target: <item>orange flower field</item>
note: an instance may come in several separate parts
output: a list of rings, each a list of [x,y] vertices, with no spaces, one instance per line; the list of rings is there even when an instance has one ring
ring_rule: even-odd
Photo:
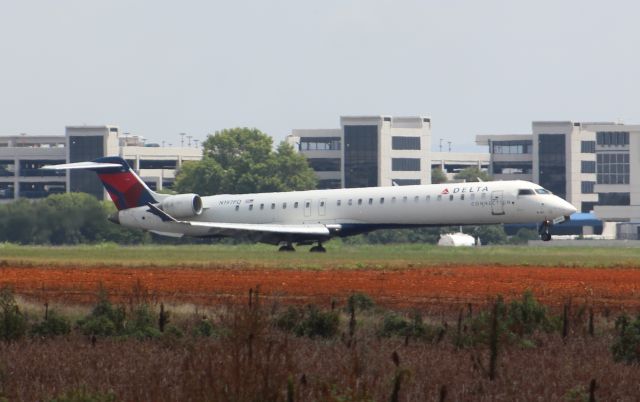
[[[325,303],[335,298],[341,298],[353,292],[365,292],[382,305],[401,307],[415,307],[425,304],[483,302],[498,294],[511,298],[519,296],[526,290],[530,290],[542,301],[548,304],[560,304],[570,298],[578,302],[585,302],[597,307],[636,307],[640,305],[640,269],[626,268],[573,268],[477,266],[415,267],[389,270],[375,269],[333,270],[181,268],[177,269],[156,268],[12,267],[0,267],[0,286],[10,286],[19,294],[40,300],[70,303],[93,303],[98,286],[103,286],[116,300],[125,301],[142,290],[157,300],[180,303],[208,303],[214,301],[244,301],[249,289],[259,287],[261,294],[268,297],[278,297],[281,301],[303,303]]]

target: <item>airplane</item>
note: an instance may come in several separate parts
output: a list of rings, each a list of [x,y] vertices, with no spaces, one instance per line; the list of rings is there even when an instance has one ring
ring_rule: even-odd
[[[160,235],[176,237],[244,237],[251,240],[280,246],[279,251],[294,251],[294,245],[312,245],[310,252],[326,252],[323,243],[334,237],[345,237],[379,229],[519,223],[539,223],[540,238],[544,241],[551,240],[550,227],[567,219],[577,210],[573,205],[536,184],[522,180],[336,189],[246,194],[225,194],[206,196],[195,194],[160,194],[151,190],[121,157],[109,156],[90,161],[45,166],[41,169],[86,169],[96,173],[118,209],[108,220],[126,227],[146,230]]]

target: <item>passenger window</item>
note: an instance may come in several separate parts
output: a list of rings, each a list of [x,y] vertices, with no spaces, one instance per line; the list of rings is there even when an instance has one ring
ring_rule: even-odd
[[[441,201],[442,199],[442,195],[438,195],[437,197],[437,201]]]
[[[362,199],[358,199],[358,205],[362,205]]]
[[[239,211],[239,205],[236,205],[235,207],[235,211]]]
[[[419,200],[419,196],[415,196],[414,198],[414,202],[418,202]]]
[[[396,197],[392,197],[392,203],[395,203],[396,201]]]
[[[373,203],[373,198],[369,198],[369,202],[368,200],[369,205],[372,205]]]
[[[403,197],[403,202],[405,202],[406,203],[408,199],[408,197],[406,196]]]
[[[310,206],[310,202],[306,202],[305,205],[306,208],[309,208]]]
[[[324,207],[325,203],[324,201],[321,201],[320,204],[321,207]]]
[[[275,205],[277,204],[273,203],[271,205],[271,209],[275,209]]]
[[[351,206],[352,204],[352,199],[349,199],[348,201],[348,205]]]
[[[450,201],[453,201],[454,197],[454,196],[452,193],[449,197]]]
[[[460,200],[464,200],[465,197],[463,193],[462,195],[461,193]]]
[[[341,200],[337,200],[337,206],[341,206]]]
[[[475,194],[471,194],[470,196],[470,200],[473,200],[471,201],[475,200]]]
[[[298,208],[299,204],[300,203],[296,202],[294,204],[294,208]]]
[[[481,199],[486,199],[486,193],[482,193],[481,195]]]
[[[250,204],[249,206],[249,210],[252,211],[253,209],[253,204]]]
[[[431,198],[430,195],[427,195],[426,197],[426,201],[429,202],[430,202]]]
[[[285,201],[282,205],[282,208],[285,209],[286,209],[287,205],[287,204]]]
[[[384,197],[381,197],[380,200],[380,204],[384,204]]]
[[[264,204],[262,204],[264,203],[260,204],[260,210],[263,210],[264,208]]]

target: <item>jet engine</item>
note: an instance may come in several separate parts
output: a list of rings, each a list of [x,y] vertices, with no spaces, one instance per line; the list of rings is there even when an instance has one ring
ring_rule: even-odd
[[[187,218],[196,216],[201,214],[203,210],[203,205],[201,197],[196,194],[180,194],[167,197],[160,204],[161,209],[170,215],[176,218]]]

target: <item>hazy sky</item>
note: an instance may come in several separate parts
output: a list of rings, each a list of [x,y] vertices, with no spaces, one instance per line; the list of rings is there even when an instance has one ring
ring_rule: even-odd
[[[0,0],[0,134],[63,134],[65,124],[117,124],[126,132],[143,135],[151,140],[179,144],[179,131],[200,138],[223,127],[254,126],[280,140],[294,128],[338,128],[340,115],[362,114],[423,115],[432,116],[434,149],[440,138],[453,141],[453,150],[472,149],[476,133],[527,133],[532,120],[618,121],[640,124],[640,3],[633,1],[346,1],[178,1]]]

